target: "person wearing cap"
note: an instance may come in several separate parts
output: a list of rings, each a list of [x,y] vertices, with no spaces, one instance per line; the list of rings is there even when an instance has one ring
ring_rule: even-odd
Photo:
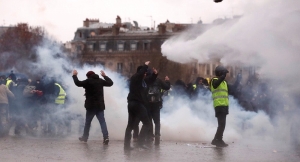
[[[100,72],[101,76],[105,79],[99,78],[99,75],[95,74],[93,71],[89,71],[86,75],[87,79],[82,81],[79,81],[77,77],[78,72],[75,70],[73,70],[73,78],[75,85],[79,87],[83,87],[85,90],[85,95],[86,99],[84,105],[86,109],[86,116],[84,130],[83,136],[78,138],[80,141],[87,142],[89,136],[89,132],[91,124],[93,118],[94,118],[95,115],[99,121],[100,125],[103,135],[103,144],[106,145],[109,143],[109,139],[107,127],[106,122],[104,116],[105,105],[104,100],[104,94],[103,87],[110,87],[113,85],[113,81],[101,70]]]
[[[217,118],[218,122],[218,127],[214,138],[211,143],[212,145],[216,145],[218,147],[227,147],[228,145],[223,140],[223,134],[225,129],[226,123],[226,116],[228,115],[229,111],[229,100],[228,95],[233,93],[238,86],[241,80],[241,75],[238,75],[236,81],[234,85],[230,85],[225,81],[226,75],[226,74],[230,72],[223,66],[220,65],[215,68],[215,75],[217,76],[211,79],[210,87],[212,94],[213,101],[213,105],[215,110],[215,117]]]

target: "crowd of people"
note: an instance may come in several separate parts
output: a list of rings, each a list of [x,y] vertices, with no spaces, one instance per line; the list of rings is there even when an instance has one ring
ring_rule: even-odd
[[[7,76],[4,75],[0,76],[0,83],[1,87],[0,94],[1,94],[0,101],[0,109],[1,113],[0,116],[1,120],[0,129],[0,135],[3,136],[7,135],[12,128],[14,133],[17,136],[23,135],[41,136],[65,136],[71,133],[71,121],[76,119],[82,121],[83,117],[79,114],[75,114],[66,110],[66,105],[68,101],[65,87],[53,78],[45,76],[38,80],[34,81],[27,78],[17,78],[13,71]]]
[[[234,96],[242,107],[247,111],[254,111],[263,110],[270,115],[269,104],[270,99],[269,94],[270,88],[256,77],[249,78],[245,85],[241,85],[241,73],[236,78],[236,82],[232,85],[228,84],[225,80],[228,70],[222,66],[218,66],[215,70],[215,77],[210,79],[201,77],[197,77],[194,83],[186,83],[179,79],[172,86],[168,76],[164,76],[164,80],[158,78],[158,71],[154,68],[148,68],[149,60],[143,65],[139,66],[136,73],[128,80],[128,85],[129,93],[127,98],[128,104],[128,122],[125,133],[124,144],[125,149],[133,149],[131,146],[131,140],[136,142],[139,147],[147,149],[149,144],[154,143],[156,145],[160,145],[160,111],[163,106],[163,97],[184,96],[191,100],[197,100],[202,95],[212,95],[215,111],[215,115],[218,120],[218,128],[212,144],[222,147],[228,146],[223,140],[223,134],[225,127],[229,104],[228,99],[228,95]],[[79,132],[83,131],[83,135],[78,139],[87,143],[92,120],[95,116],[98,118],[103,135],[103,144],[107,145],[109,141],[109,136],[104,116],[105,105],[104,100],[103,87],[109,87],[113,85],[113,81],[102,71],[99,72],[103,79],[93,71],[88,72],[85,80],[79,81],[77,77],[78,72],[74,69],[73,74],[74,85],[85,88],[85,102],[86,114],[84,123],[84,117],[79,114],[75,114],[66,110],[66,105],[68,101],[66,91],[66,87],[53,78],[44,76],[39,80],[33,81],[27,78],[21,78],[17,79],[13,72],[8,76],[0,76],[0,116],[1,120],[0,129],[0,135],[3,136],[7,135],[10,129],[14,127],[14,134],[19,135],[23,134],[30,135],[37,135],[39,127],[41,130],[41,135],[50,136],[63,136],[71,133],[71,121],[75,119],[79,121]],[[142,123],[141,129],[138,128],[140,123]]]

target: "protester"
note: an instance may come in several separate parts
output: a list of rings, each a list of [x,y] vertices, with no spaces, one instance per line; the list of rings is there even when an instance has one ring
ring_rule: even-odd
[[[150,138],[153,136],[153,126],[152,119],[155,125],[155,131],[154,133],[155,145],[159,145],[160,143],[160,135],[161,137],[160,130],[160,110],[162,109],[163,105],[163,98],[162,100],[163,90],[165,90],[166,91],[170,89],[170,83],[168,75],[167,77],[166,75],[164,81],[158,78],[152,83],[151,82],[148,86],[147,102],[147,106],[149,118],[151,122],[149,134]]]
[[[83,136],[78,139],[81,141],[87,142],[89,136],[89,132],[92,120],[93,119],[95,115],[99,121],[100,125],[103,135],[103,143],[104,145],[108,145],[109,141],[109,139],[107,127],[106,122],[104,116],[105,105],[104,100],[104,94],[103,87],[110,87],[113,85],[113,81],[101,70],[100,73],[101,75],[104,79],[99,78],[99,75],[95,74],[93,71],[89,71],[86,75],[87,79],[83,81],[79,81],[77,77],[78,72],[75,70],[73,70],[73,78],[75,85],[79,87],[83,87],[85,90],[85,94],[86,98],[85,103],[86,113],[86,117]]]
[[[137,68],[137,72],[130,78],[129,89],[129,93],[127,98],[128,104],[128,122],[125,133],[124,145],[124,149],[128,149],[129,150],[133,149],[130,145],[131,137],[131,133],[134,128],[136,123],[136,119],[139,118],[143,125],[140,132],[138,140],[138,146],[141,148],[148,149],[148,148],[145,144],[146,139],[148,133],[150,129],[150,122],[145,104],[146,104],[147,100],[146,93],[147,95],[147,83],[149,84],[155,80],[157,76],[157,71],[153,67],[153,74],[148,77],[146,77],[146,75],[150,61],[146,61],[144,65],[140,66]]]
[[[210,87],[211,89],[213,101],[213,105],[215,109],[215,115],[218,121],[218,127],[214,138],[211,143],[212,145],[216,145],[218,147],[227,147],[228,145],[223,140],[223,134],[225,129],[226,123],[226,117],[229,112],[228,110],[229,108],[229,103],[228,94],[232,94],[237,86],[238,86],[241,79],[241,75],[238,75],[237,79],[234,85],[228,85],[226,81],[225,82],[226,75],[229,71],[224,67],[219,65],[215,69],[215,73],[216,77],[212,78]]]
[[[4,81],[1,81],[0,84],[0,123],[0,136],[2,136],[7,135],[9,130],[8,121],[8,107],[9,103],[8,98],[14,98],[14,95],[8,88],[5,84]]]

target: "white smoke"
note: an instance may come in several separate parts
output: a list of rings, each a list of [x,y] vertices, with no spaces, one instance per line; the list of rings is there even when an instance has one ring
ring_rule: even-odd
[[[298,92],[298,87],[296,82],[299,57],[297,53],[300,47],[299,24],[298,20],[300,16],[299,11],[300,2],[293,0],[277,1],[270,4],[261,4],[256,8],[252,7],[246,11],[241,19],[230,20],[221,25],[215,26],[209,29],[205,30],[203,34],[197,36],[193,39],[187,39],[192,33],[188,33],[167,41],[162,45],[162,52],[168,59],[179,62],[188,62],[191,58],[196,59],[201,63],[206,62],[209,58],[211,53],[221,53],[223,56],[222,63],[227,64],[238,61],[248,65],[261,67],[261,72],[267,77],[281,83],[273,86],[278,88],[278,93],[283,93],[282,89],[289,93],[293,88]],[[62,80],[67,87],[67,96],[72,100],[67,110],[76,114],[81,114],[85,119],[85,112],[84,103],[85,97],[83,88],[77,87],[73,83],[71,70],[75,69],[78,70],[78,76],[79,80],[84,80],[86,72],[92,70],[99,74],[102,69],[114,82],[113,87],[104,87],[104,96],[106,108],[105,112],[105,116],[110,138],[113,140],[123,140],[128,119],[127,106],[127,100],[128,90],[126,87],[127,82],[125,78],[116,73],[104,68],[100,65],[94,66],[85,66],[80,68],[70,62],[62,56],[57,58],[57,54],[63,54],[59,47],[47,42],[42,46],[38,48],[39,62],[33,66],[36,68],[31,70],[34,74],[39,68],[47,69],[43,72],[50,76],[54,76]],[[161,139],[166,140],[195,141],[210,141],[214,136],[217,126],[217,122],[212,104],[211,96],[208,95],[192,101],[187,98],[181,97],[170,97],[165,99],[163,108],[161,111]],[[278,115],[272,119],[266,114],[260,111],[257,113],[244,111],[234,98],[230,98],[230,111],[227,117],[227,124],[223,139],[230,142],[246,138],[270,140],[289,140],[291,123],[299,123],[299,119],[292,118],[290,122],[282,110],[283,116]],[[102,139],[102,135],[99,123],[95,117],[92,123],[90,134],[90,139]],[[78,122],[72,125],[72,129],[73,135],[69,138],[76,138],[84,132],[77,132]],[[289,105],[294,107],[294,100],[290,97]],[[288,82],[281,82],[281,79],[277,80],[280,77]],[[287,88],[285,83],[292,85]],[[165,76],[158,76],[162,78]]]
[[[221,56],[221,63],[228,65],[235,63],[240,63],[247,66],[259,67],[259,72],[261,74],[261,79],[268,79],[267,85],[273,88],[271,103],[271,109],[277,110],[277,116],[271,118],[263,112],[254,113],[242,111],[242,109],[235,100],[230,99],[230,113],[228,117],[224,138],[231,140],[243,138],[289,141],[291,136],[291,123],[298,123],[294,125],[299,125],[299,119],[293,117],[298,115],[297,100],[295,100],[300,91],[297,81],[299,79],[297,72],[300,67],[300,57],[299,53],[300,49],[300,1],[296,0],[274,0],[259,4],[249,2],[240,18],[230,19],[219,25],[212,25],[198,29],[193,29],[166,41],[162,46],[162,54],[171,60],[182,63],[186,63],[195,58],[200,63],[205,63],[211,56],[216,55]],[[209,131],[208,124],[201,124],[200,117],[197,123],[199,130],[205,130],[210,133],[209,138],[198,138],[199,139],[210,140],[213,136],[213,131]],[[191,34],[196,34],[195,30],[200,30],[201,34],[195,35],[193,39],[187,39]],[[198,108],[206,105],[199,103]],[[211,125],[212,121],[204,120]],[[207,125],[204,129],[199,125]],[[203,135],[205,137],[205,134],[199,132],[199,136]],[[299,130],[297,136],[292,138],[299,138]]]

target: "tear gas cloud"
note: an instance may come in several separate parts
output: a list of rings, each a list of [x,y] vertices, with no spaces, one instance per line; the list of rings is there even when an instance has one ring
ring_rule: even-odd
[[[272,118],[262,112],[255,113],[242,111],[241,106],[233,99],[230,100],[230,112],[225,132],[225,139],[233,139],[248,138],[264,140],[265,139],[277,141],[288,141],[296,137],[299,143],[299,131],[291,131],[294,127],[300,123],[297,117],[299,115],[298,100],[300,92],[299,86],[297,82],[300,79],[298,73],[300,57],[299,53],[300,49],[300,1],[296,0],[276,0],[258,4],[250,2],[245,6],[243,15],[238,18],[228,19],[220,24],[204,25],[198,29],[193,28],[181,34],[166,41],[162,46],[162,53],[170,60],[182,63],[187,63],[195,59],[200,63],[205,63],[212,57],[217,56],[221,57],[221,63],[225,65],[232,65],[237,64],[246,67],[256,67],[257,71],[260,75],[260,79],[267,81],[267,85],[273,89],[270,107],[275,114]],[[198,103],[196,107],[204,106],[210,108],[202,103]],[[210,132],[210,139],[214,133],[205,129],[207,133]],[[198,122],[200,129],[201,117]],[[189,116],[184,119],[189,120]],[[209,123],[213,123],[212,119]],[[296,136],[291,134],[297,134]],[[208,120],[203,121],[208,122]]]
[[[300,25],[298,21],[300,17],[299,10],[300,2],[293,0],[288,0],[282,1],[278,0],[271,5],[260,5],[256,8],[252,10],[247,10],[240,19],[230,20],[220,25],[208,28],[195,38],[189,40],[191,33],[187,33],[173,39],[167,40],[162,47],[162,52],[168,59],[182,63],[187,62],[191,59],[197,59],[199,63],[205,63],[209,58],[211,53],[221,53],[223,56],[221,62],[225,64],[229,64],[237,61],[246,65],[260,67],[260,72],[264,74],[263,77],[267,77],[273,79],[275,83],[284,79],[290,78],[290,80],[296,79],[296,71],[300,65],[295,63],[300,60],[296,52],[299,51],[299,30]],[[84,103],[85,97],[83,88],[77,87],[73,83],[71,70],[76,69],[78,73],[79,80],[84,80],[86,72],[92,70],[98,74],[103,70],[114,82],[113,87],[104,87],[104,96],[106,108],[105,113],[105,117],[109,133],[110,139],[115,140],[123,140],[128,119],[127,106],[127,99],[128,91],[126,78],[99,65],[95,66],[90,66],[86,65],[81,68],[72,64],[64,57],[57,57],[57,53],[64,54],[58,47],[51,45],[46,41],[43,46],[38,47],[39,62],[33,65],[32,73],[41,74],[40,69],[45,69],[43,73],[58,79],[67,87],[66,91],[70,102],[65,110],[76,114],[80,114],[85,118],[85,112]],[[182,96],[176,96],[165,98],[163,107],[161,111],[161,132],[163,140],[198,141],[211,141],[214,136],[217,126],[217,121],[214,115],[214,111],[211,96],[212,95],[208,94],[196,100],[190,100]],[[291,114],[274,116],[272,120],[268,115],[261,111],[257,113],[244,111],[234,98],[230,97],[230,113],[227,118],[227,124],[224,136],[224,141],[233,141],[242,139],[281,140],[285,141],[289,139],[291,124],[290,119],[294,119]],[[90,134],[90,139],[102,139],[102,133],[98,122],[95,118],[92,123]],[[277,87],[278,93],[283,93],[282,88],[285,93],[296,87],[295,82],[288,83],[293,86],[285,87],[288,82],[281,82],[281,84],[270,86]],[[82,131],[78,132],[77,127],[80,122],[72,123],[72,129],[73,135],[69,138],[76,138],[84,132]],[[293,107],[294,100],[292,98],[289,102],[290,107]],[[64,119],[63,113],[58,113],[57,115]],[[282,110],[282,107],[273,107],[276,109]],[[281,115],[286,112],[280,111]],[[165,76],[158,76],[162,78]]]

